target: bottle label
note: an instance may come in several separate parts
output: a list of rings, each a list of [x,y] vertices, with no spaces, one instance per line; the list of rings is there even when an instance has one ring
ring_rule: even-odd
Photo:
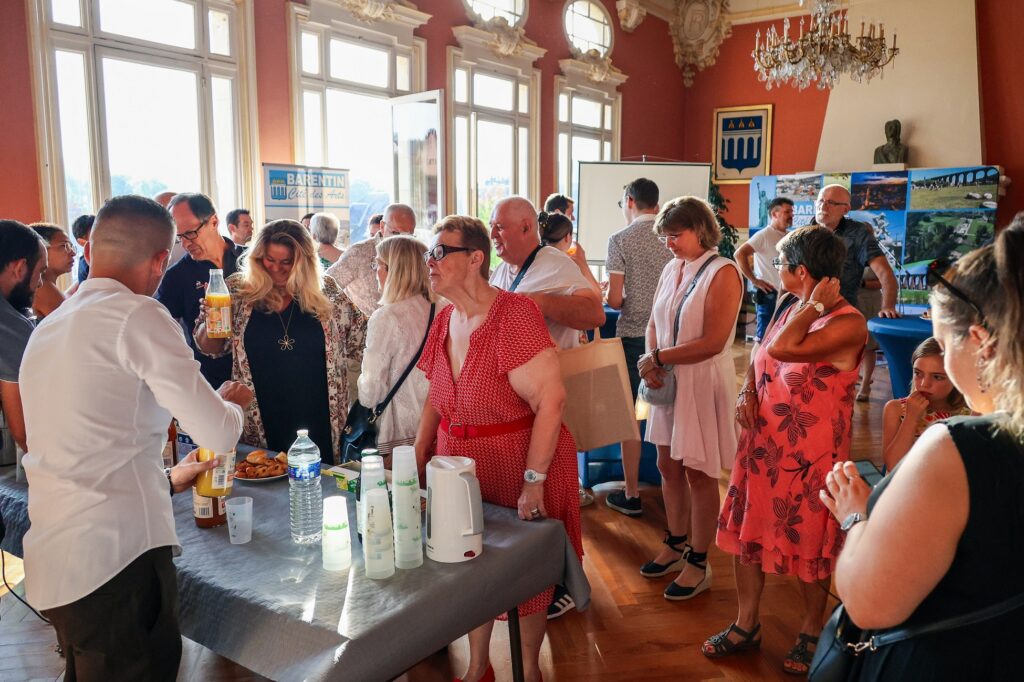
[[[312,480],[320,477],[321,471],[321,462],[318,460],[307,464],[297,465],[288,465],[289,478],[293,480]]]
[[[214,514],[214,498],[200,496],[193,488],[193,508],[195,517],[205,519],[213,518]]]
[[[209,307],[207,313],[207,334],[212,337],[225,337],[230,335],[231,331],[231,306],[225,307]]]
[[[235,453],[231,452],[220,456],[223,457],[223,465],[216,467],[213,471],[213,483],[212,487],[215,489],[223,489],[228,487],[232,483],[234,476],[234,465]]]

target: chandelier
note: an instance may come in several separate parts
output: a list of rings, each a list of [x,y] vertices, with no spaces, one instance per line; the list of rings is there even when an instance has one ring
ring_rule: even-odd
[[[894,59],[899,52],[894,32],[891,47],[887,47],[883,22],[867,24],[861,19],[860,37],[851,40],[847,11],[840,8],[840,0],[815,0],[808,30],[805,32],[805,17],[800,17],[799,36],[794,39],[789,38],[790,18],[784,19],[781,37],[773,25],[766,33],[762,44],[760,29],[756,35],[753,56],[755,72],[769,91],[776,84],[789,84],[803,90],[816,80],[818,90],[834,87],[844,72],[855,82],[869,81]]]

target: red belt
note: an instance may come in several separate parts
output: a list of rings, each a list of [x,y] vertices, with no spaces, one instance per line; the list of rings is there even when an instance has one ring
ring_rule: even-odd
[[[470,425],[452,422],[443,416],[438,427],[449,436],[458,439],[469,439],[504,435],[531,428],[534,422],[535,416],[531,415],[510,422],[486,425]]]

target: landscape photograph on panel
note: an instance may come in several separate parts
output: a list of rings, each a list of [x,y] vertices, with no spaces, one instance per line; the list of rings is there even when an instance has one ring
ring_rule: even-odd
[[[994,210],[997,206],[999,171],[993,167],[965,167],[957,168],[910,170],[910,210],[979,209]]]
[[[904,170],[899,172],[869,172],[852,174],[850,189],[852,210],[875,210],[902,211],[907,209],[907,174]]]
[[[772,104],[735,107],[715,108],[714,114],[713,163],[712,167],[714,182],[721,184],[748,184],[755,176],[768,175],[770,171]]]

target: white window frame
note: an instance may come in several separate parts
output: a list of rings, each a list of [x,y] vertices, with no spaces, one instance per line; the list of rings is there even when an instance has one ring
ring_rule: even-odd
[[[37,133],[44,217],[60,225],[68,221],[60,126],[57,102],[56,51],[78,52],[84,56],[92,184],[92,203],[97,210],[111,193],[106,133],[103,119],[101,59],[105,56],[156,66],[165,66],[196,72],[199,91],[200,188],[174,188],[179,191],[200,191],[216,199],[217,193],[210,76],[223,76],[232,79],[235,96],[233,127],[235,151],[235,195],[240,206],[249,206],[257,217],[262,213],[258,180],[255,171],[258,148],[252,133],[256,128],[252,30],[252,0],[188,0],[195,8],[196,48],[192,50],[101,31],[98,24],[99,0],[78,0],[82,26],[74,27],[52,22],[52,0],[29,0],[29,20]],[[231,18],[231,56],[220,55],[209,51],[208,10],[225,11]],[[217,207],[223,213],[237,207]]]
[[[622,94],[613,89],[594,87],[574,81],[571,77],[556,76],[554,80],[554,116],[555,120],[554,159],[557,191],[574,197],[577,190],[576,161],[572,156],[572,137],[577,136],[598,140],[601,153],[600,161],[616,161],[620,159]],[[573,100],[576,96],[598,102],[601,107],[601,125],[595,128],[572,123]],[[568,177],[563,177],[559,161],[560,137],[568,134]],[[566,122],[560,119],[560,99],[563,95],[568,98],[568,116]],[[604,127],[605,117],[608,111],[610,106],[611,120],[611,129]],[[609,143],[611,152],[608,158],[605,154],[605,143]]]
[[[610,15],[606,7],[598,0],[585,0],[596,6],[602,11],[607,22],[610,33],[608,46],[599,56],[603,58],[611,54],[615,43],[615,35],[614,24]],[[565,20],[568,11],[571,5],[580,0],[566,0],[563,6],[561,19],[564,33],[567,42],[571,47],[571,51],[575,54],[580,52],[573,42]]]

